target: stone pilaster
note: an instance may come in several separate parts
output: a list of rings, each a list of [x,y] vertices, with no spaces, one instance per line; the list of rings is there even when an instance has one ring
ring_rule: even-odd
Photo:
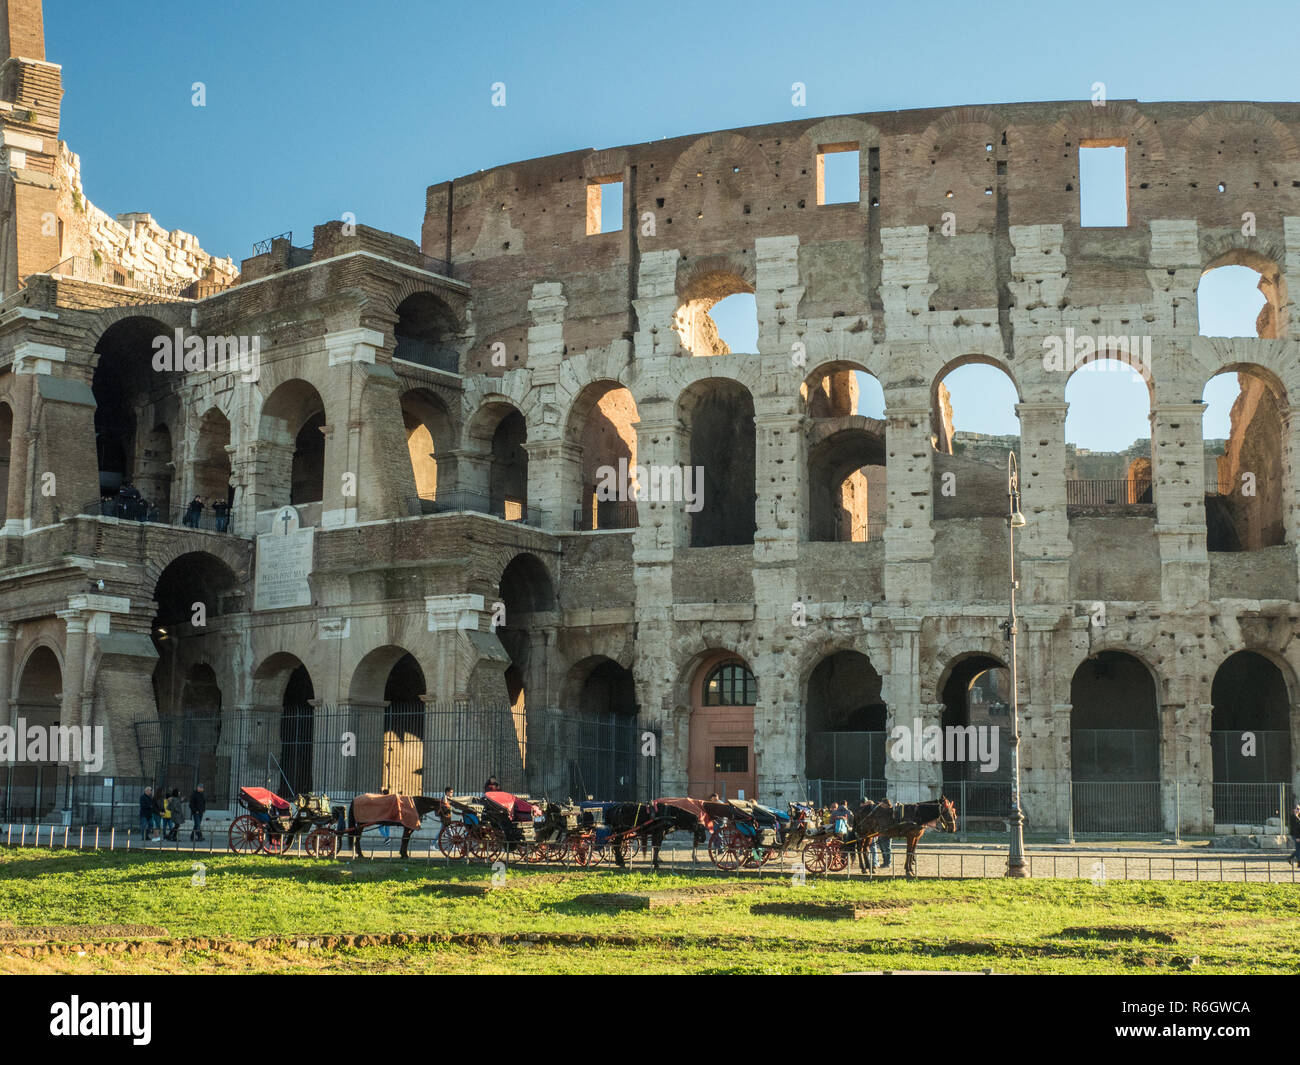
[[[932,455],[929,402],[922,389],[893,390],[887,398],[886,421],[888,506],[885,539],[885,592],[887,602],[902,604],[924,603],[932,598],[931,566],[934,552],[932,481]]]
[[[1069,569],[1072,546],[1069,536],[1065,483],[1066,449],[1064,429],[1067,404],[1053,403],[1021,403],[1015,408],[1020,419],[1021,442],[1018,457],[1020,466],[1021,510],[1027,521],[1026,527],[1017,533],[1018,564],[1024,603],[1061,603],[1069,600]]]
[[[1156,530],[1161,556],[1161,598],[1167,606],[1190,606],[1207,600],[1209,595],[1209,563],[1206,549],[1204,461],[1202,428],[1203,404],[1160,404],[1151,414],[1152,435],[1153,487],[1157,515]]]

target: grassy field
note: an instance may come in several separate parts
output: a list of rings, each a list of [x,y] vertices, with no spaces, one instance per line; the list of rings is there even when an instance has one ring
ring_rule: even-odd
[[[949,880],[853,882],[679,875],[510,868],[497,887],[483,865],[448,870],[418,862],[333,862],[224,855],[204,856],[201,871],[191,856],[0,849],[0,972],[331,972],[818,973],[888,969],[983,970],[1016,973],[1300,973],[1300,919],[1293,885],[1144,882]],[[637,910],[602,895],[637,895]]]

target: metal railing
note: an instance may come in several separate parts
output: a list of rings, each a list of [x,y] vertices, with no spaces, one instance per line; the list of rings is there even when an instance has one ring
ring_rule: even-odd
[[[458,490],[438,493],[434,498],[414,497],[408,500],[408,511],[412,516],[458,512],[470,512],[487,514],[505,520],[540,528],[545,527],[548,513],[543,508],[528,506],[517,500],[494,498],[481,493]]]
[[[197,278],[164,282],[153,278],[137,279],[132,271],[125,267],[102,260],[96,261],[93,257],[71,256],[43,273],[53,276],[94,283],[111,285],[157,296],[161,300],[175,300],[180,298],[183,291],[202,280]]]
[[[610,500],[612,501],[593,501],[592,506],[575,508],[573,515],[573,531],[592,531],[610,529],[624,530],[636,528],[638,524],[637,502],[633,501]]]
[[[459,375],[459,354],[455,348],[443,343],[438,343],[397,334],[394,357],[423,366]]]
[[[843,731],[809,731],[807,738],[806,767],[811,779],[827,779],[837,781],[860,779],[883,780],[887,761],[888,733],[883,730]]]
[[[1153,503],[1152,483],[1151,479],[1080,479],[1066,481],[1066,500],[1068,506],[1111,506],[1133,504],[1149,504]]]
[[[1214,783],[1212,787],[1212,812],[1215,826],[1239,826],[1247,830],[1247,834],[1287,834],[1289,813],[1295,801],[1295,790],[1288,784],[1279,781],[1272,783]]]
[[[79,510],[79,514],[86,516],[115,518],[121,520],[186,527],[223,533],[232,531],[234,516],[233,507],[222,514],[215,512],[211,506],[205,506],[200,512],[193,512],[189,506],[171,507],[161,511],[157,506],[144,499],[131,499],[119,496],[110,496],[86,502]]]

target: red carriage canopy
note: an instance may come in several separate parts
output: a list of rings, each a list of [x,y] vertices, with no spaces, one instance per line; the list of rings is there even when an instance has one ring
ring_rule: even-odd
[[[512,820],[517,821],[532,821],[534,810],[533,804],[512,794],[501,791],[487,791],[484,798],[509,812]]]
[[[268,789],[261,787],[241,787],[240,792],[245,798],[254,803],[281,812],[289,812],[291,804]]]

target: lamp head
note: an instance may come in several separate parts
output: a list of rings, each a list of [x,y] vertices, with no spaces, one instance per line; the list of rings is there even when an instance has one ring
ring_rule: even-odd
[[[1011,512],[1009,519],[1009,523],[1012,528],[1022,528],[1026,526],[1027,522],[1022,512],[1017,508]]]

